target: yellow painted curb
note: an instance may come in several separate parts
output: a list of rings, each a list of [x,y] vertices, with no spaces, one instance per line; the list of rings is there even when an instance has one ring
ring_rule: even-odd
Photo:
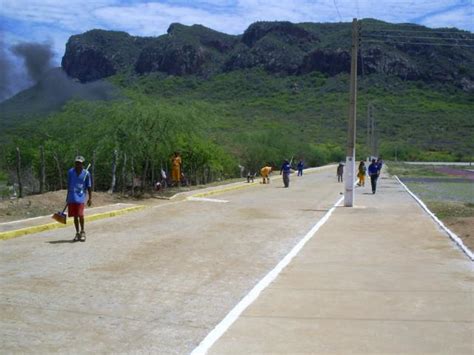
[[[238,190],[250,187],[260,186],[261,185],[265,185],[258,182],[254,182],[250,183],[242,183],[242,185],[233,186],[225,188],[212,190],[207,192],[198,193],[193,195],[190,196],[192,197],[202,197],[224,193],[229,191]],[[313,168],[309,168],[306,174],[311,174],[319,171],[324,169],[331,168],[334,166],[332,165],[328,165],[330,166],[325,166]],[[271,177],[270,176],[270,180],[274,180],[281,179],[280,175],[275,175]],[[257,177],[254,179],[261,179],[261,177]]]
[[[73,224],[73,219],[69,218],[66,225],[59,223],[55,222],[41,225],[28,227],[10,231],[4,232],[0,232],[0,240],[5,240],[14,238],[29,234],[32,234],[54,229],[63,228],[69,225]],[[102,219],[116,216],[131,212],[140,210],[146,207],[142,205],[137,205],[139,206],[135,206],[117,210],[106,212],[94,214],[89,216],[85,216],[85,221],[89,221],[88,222]]]
[[[243,189],[245,188],[258,186],[261,185],[257,182],[252,182],[254,183],[248,183],[244,185],[241,185],[233,186],[225,188],[213,190],[206,192],[198,193],[191,196],[192,197],[202,197],[224,193],[230,191]]]

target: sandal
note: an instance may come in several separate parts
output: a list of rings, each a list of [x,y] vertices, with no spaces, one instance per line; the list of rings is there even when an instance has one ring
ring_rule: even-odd
[[[85,242],[86,240],[86,235],[84,231],[82,231],[80,232],[80,236],[79,240],[82,242]]]

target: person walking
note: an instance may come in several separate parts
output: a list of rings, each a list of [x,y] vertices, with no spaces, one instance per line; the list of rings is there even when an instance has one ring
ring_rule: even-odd
[[[375,194],[376,192],[377,182],[380,172],[379,168],[375,160],[376,159],[372,159],[371,163],[368,168],[368,173],[370,177],[371,181],[372,193]]]
[[[343,182],[344,165],[342,162],[340,162],[337,168],[337,174],[338,182]]]
[[[357,175],[359,179],[357,186],[365,186],[365,182],[366,168],[364,161],[361,161],[358,168],[358,173]]]
[[[380,175],[381,170],[383,166],[383,160],[379,157],[377,160],[376,164],[379,172],[378,171],[378,175]]]
[[[270,180],[269,176],[272,171],[272,167],[267,165],[268,166],[264,166],[260,171],[260,175],[261,174],[263,180],[262,183],[265,184],[267,183],[270,184]],[[252,181],[253,183],[253,179],[252,177]],[[250,182],[249,180],[248,182]]]
[[[288,160],[284,160],[280,170],[280,175],[282,175],[283,179],[284,187],[288,189],[290,180],[289,178],[291,170],[291,166]]]
[[[297,165],[297,176],[303,176],[304,163],[303,160],[300,160]]]
[[[85,242],[86,238],[86,234],[84,228],[84,205],[88,194],[87,205],[91,207],[92,201],[92,188],[91,190],[92,183],[90,175],[87,170],[83,169],[83,165],[85,160],[83,156],[77,156],[75,159],[75,166],[68,171],[67,188],[67,198],[66,198],[68,210],[68,216],[74,218],[74,223],[76,234],[73,241],[80,241]]]
[[[178,152],[175,152],[174,155],[171,160],[172,162],[172,168],[171,175],[172,185],[175,186],[179,186],[181,179],[181,172],[182,160]]]

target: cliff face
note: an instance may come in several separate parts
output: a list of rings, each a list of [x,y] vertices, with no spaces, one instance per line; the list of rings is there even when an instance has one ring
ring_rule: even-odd
[[[217,73],[255,67],[261,67],[272,73],[295,75],[317,71],[331,76],[350,71],[350,45],[351,31],[350,24],[317,24],[311,23],[295,24],[287,22],[258,22],[253,24],[240,36],[227,35],[199,25],[188,26],[172,24],[165,35],[152,38],[133,37],[123,32],[94,30],[69,38],[61,65],[68,75],[85,83],[107,77],[120,72],[131,72],[142,74],[158,71],[172,75],[200,75],[204,77]],[[458,47],[443,46],[446,40],[453,37],[472,41],[473,35],[466,31],[449,30],[446,35],[441,35],[434,30],[414,25],[391,25],[372,20],[361,22],[369,37],[362,37],[359,65],[359,72],[368,75],[373,73],[397,76],[406,80],[422,80],[428,82],[449,82],[468,91],[474,88],[474,49],[461,40]],[[439,37],[439,41],[433,40],[434,45],[420,44],[415,30],[406,32],[406,26],[423,30],[424,36]],[[382,25],[391,29],[389,34],[370,29]],[[398,30],[407,37],[402,40],[393,35]],[[372,41],[371,33],[375,33],[378,40]]]

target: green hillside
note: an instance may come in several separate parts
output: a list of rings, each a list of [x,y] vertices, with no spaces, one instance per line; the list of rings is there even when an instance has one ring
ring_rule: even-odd
[[[182,152],[185,172],[192,184],[238,176],[240,165],[253,172],[266,163],[278,166],[284,158],[302,158],[311,166],[344,159],[348,112],[349,76],[344,66],[350,31],[349,24],[316,24],[256,23],[241,36],[229,36],[198,26],[171,25],[168,37],[137,40],[125,34],[90,31],[85,37],[75,36],[69,46],[82,49],[77,53],[96,51],[88,55],[92,69],[100,56],[100,63],[108,60],[107,73],[85,68],[73,69],[85,77],[100,77],[118,92],[108,101],[69,101],[66,105],[38,114],[22,114],[22,121],[8,124],[7,144],[2,144],[2,169],[12,176],[15,169],[15,147],[21,147],[23,174],[35,182],[38,178],[41,145],[45,148],[48,189],[60,187],[58,172],[67,168],[76,153],[81,153],[89,160],[95,155],[96,187],[106,189],[110,186],[112,159],[117,150],[118,189],[130,186],[131,176],[140,177],[146,187],[155,181],[161,168],[167,170],[170,156],[176,150]],[[430,53],[413,54],[411,47],[404,52],[389,44],[363,47],[362,54],[366,53],[359,76],[357,128],[357,156],[363,158],[370,154],[367,142],[367,120],[369,104],[373,109],[379,153],[385,159],[414,160],[471,160],[474,153],[474,129],[472,117],[474,96],[466,83],[474,79],[469,65],[474,55],[470,48],[451,52],[452,57],[462,56],[456,67],[445,68],[449,52],[432,48]],[[128,45],[122,43],[116,48],[112,42],[117,39],[134,43],[131,53],[120,55],[116,67],[112,59],[114,50],[125,51]],[[75,56],[70,50],[65,56],[71,64],[79,61]],[[428,64],[425,58],[434,53],[437,59]],[[16,100],[9,100],[10,107],[21,108]],[[387,47],[381,60],[377,50]],[[3,109],[3,124],[8,121]]]

